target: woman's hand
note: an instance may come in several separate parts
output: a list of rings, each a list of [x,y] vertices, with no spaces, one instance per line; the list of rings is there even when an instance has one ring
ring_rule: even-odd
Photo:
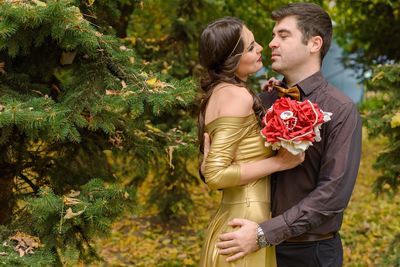
[[[274,77],[272,77],[266,81],[262,86],[262,90],[265,91],[271,92],[272,91],[274,86],[279,86],[281,83],[282,82]]]
[[[281,166],[281,170],[285,170],[293,168],[300,164],[304,161],[305,157],[305,152],[302,152],[297,155],[294,155],[287,150],[283,148],[280,148],[276,156],[276,160],[277,159]]]

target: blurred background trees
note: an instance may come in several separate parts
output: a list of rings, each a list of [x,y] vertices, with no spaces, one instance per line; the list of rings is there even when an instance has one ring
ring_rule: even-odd
[[[400,95],[400,37],[398,33],[400,29],[400,1],[374,0],[372,1],[333,1],[332,14],[336,23],[337,39],[339,43],[345,50],[344,59],[347,66],[358,70],[366,85],[366,94],[360,108],[362,113],[364,126],[368,129],[368,135],[374,139],[382,138],[386,139],[387,144],[380,152],[373,166],[380,173],[374,182],[373,191],[378,194],[386,193],[392,202],[397,197],[400,184],[400,103],[399,99]],[[394,237],[388,247],[388,253],[382,257],[385,266],[400,266],[400,258],[398,250],[400,246],[400,230],[398,229],[393,233]]]
[[[386,136],[390,144],[378,158],[375,166],[382,171],[382,175],[377,178],[375,185],[375,192],[381,192],[385,191],[391,194],[397,193],[400,182],[400,139],[400,101],[398,101],[400,92],[400,34],[400,1],[375,0],[373,1],[336,1],[332,9],[334,19],[337,24],[336,28],[338,41],[345,50],[345,62],[349,67],[358,69],[366,81],[367,87],[366,97],[361,109],[363,113],[364,123],[369,130],[370,137]]]

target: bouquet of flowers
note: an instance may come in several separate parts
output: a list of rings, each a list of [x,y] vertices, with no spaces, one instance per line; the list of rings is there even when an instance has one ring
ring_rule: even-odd
[[[301,102],[285,97],[280,97],[268,110],[263,119],[265,126],[260,132],[265,139],[265,146],[272,146],[272,149],[276,150],[283,147],[293,154],[296,155],[306,150],[314,141],[318,142],[321,140],[320,133],[321,125],[331,119],[332,113],[322,111],[318,106],[318,105],[307,100]]]

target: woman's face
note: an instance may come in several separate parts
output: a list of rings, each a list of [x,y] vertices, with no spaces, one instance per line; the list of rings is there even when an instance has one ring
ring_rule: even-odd
[[[253,33],[245,26],[244,26],[241,34],[244,44],[245,49],[240,59],[238,68],[235,72],[236,76],[242,80],[246,81],[249,75],[255,73],[263,67],[262,61],[261,52],[264,48],[258,44],[254,39]]]

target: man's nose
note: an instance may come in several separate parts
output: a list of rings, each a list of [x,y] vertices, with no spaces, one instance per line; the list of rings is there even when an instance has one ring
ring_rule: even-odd
[[[271,48],[275,48],[279,45],[278,44],[275,38],[274,38],[270,41],[269,46]]]

